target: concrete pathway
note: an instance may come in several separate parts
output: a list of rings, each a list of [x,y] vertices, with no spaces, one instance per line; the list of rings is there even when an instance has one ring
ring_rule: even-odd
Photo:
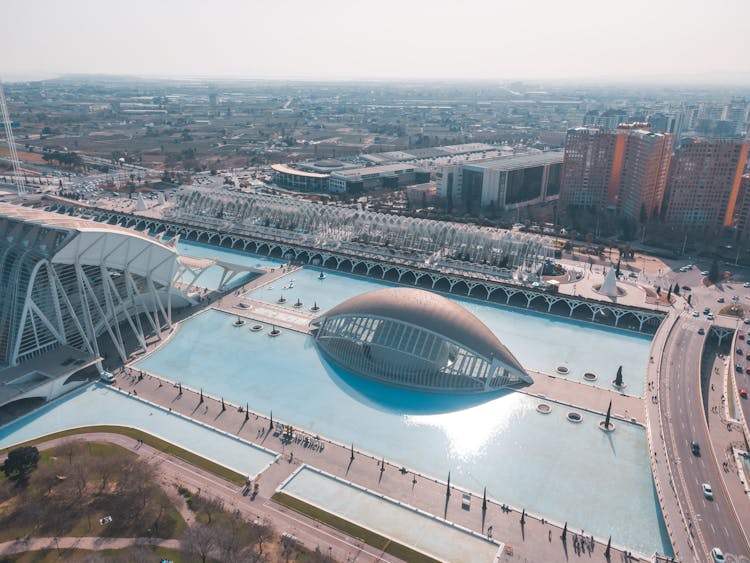
[[[486,512],[481,511],[482,497],[470,493],[470,510],[462,509],[462,491],[453,486],[451,495],[446,502],[446,483],[384,460],[384,471],[380,471],[381,459],[355,449],[355,459],[351,461],[351,445],[337,444],[322,437],[300,433],[311,442],[323,446],[313,448],[294,443],[285,444],[268,432],[269,420],[261,415],[250,413],[249,420],[232,405],[222,413],[220,399],[206,396],[205,403],[209,409],[194,410],[199,400],[198,394],[183,387],[183,397],[177,398],[177,390],[168,383],[160,386],[160,379],[148,375],[141,381],[119,373],[117,383],[124,390],[138,389],[138,397],[167,407],[207,424],[237,435],[281,453],[283,457],[259,475],[260,494],[254,503],[243,497],[236,490],[234,501],[238,506],[264,506],[264,510],[287,511],[267,501],[279,486],[302,462],[308,464],[481,533],[487,533],[489,526],[493,527],[493,537],[512,547],[513,552],[504,554],[501,560],[556,561],[576,556],[573,546],[573,532],[581,534],[581,530],[570,529],[565,544],[560,540],[562,523],[551,523],[538,515],[526,513],[525,526],[520,525],[521,507],[501,508],[501,503],[490,499]],[[606,538],[598,538],[593,550],[594,557],[603,557]],[[623,552],[612,548],[612,561],[625,560]],[[275,416],[275,421],[283,423],[283,414]]]

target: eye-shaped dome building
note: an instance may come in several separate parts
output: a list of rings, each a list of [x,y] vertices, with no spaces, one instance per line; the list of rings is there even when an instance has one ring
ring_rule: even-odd
[[[356,374],[396,386],[438,392],[477,393],[496,390],[510,385],[533,382],[530,377],[512,354],[480,320],[458,304],[435,293],[413,288],[389,288],[365,293],[345,301],[311,322],[317,345],[333,362]]]

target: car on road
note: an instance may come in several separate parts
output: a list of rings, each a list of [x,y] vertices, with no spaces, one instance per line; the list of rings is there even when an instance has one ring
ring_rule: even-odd
[[[700,456],[701,455],[700,446],[697,442],[693,441],[692,443],[691,441],[691,449],[692,453],[696,456]]]
[[[698,330],[698,334],[700,335],[704,335],[705,333],[705,329],[702,327],[701,326]]]
[[[714,562],[715,563],[725,563],[726,560],[722,550],[717,547],[714,547],[711,551],[711,555]]]
[[[702,483],[701,487],[705,498],[709,500],[713,500],[713,492],[711,487],[710,484],[706,483]]]
[[[700,315],[701,314],[697,311],[693,311],[692,316],[695,317],[699,317]]]
[[[747,319],[743,319],[743,323],[747,325],[750,325],[750,318],[745,318]]]
[[[740,388],[739,391],[738,391],[741,398],[746,399],[748,398],[748,390],[745,388]],[[749,367],[748,373],[750,373],[750,369]]]
[[[736,363],[735,366],[736,371],[740,373],[742,373],[742,364]]]

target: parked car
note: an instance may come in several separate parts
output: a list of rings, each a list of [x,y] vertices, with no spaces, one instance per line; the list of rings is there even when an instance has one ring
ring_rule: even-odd
[[[706,276],[710,275],[708,270],[703,270],[702,272],[701,270],[701,275]]]
[[[705,333],[705,329],[702,327],[701,326],[698,330],[698,334],[700,335],[704,335]]]
[[[719,297],[717,300],[718,303],[723,303],[725,302],[725,298],[723,297]]]
[[[692,316],[695,317],[699,317],[700,315],[701,314],[697,311],[693,311]]]
[[[100,374],[100,380],[105,383],[113,383],[115,380],[115,376],[109,372],[103,371]]]

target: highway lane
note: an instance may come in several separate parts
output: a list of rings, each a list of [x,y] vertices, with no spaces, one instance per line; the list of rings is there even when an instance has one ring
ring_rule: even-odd
[[[721,481],[719,469],[715,461],[706,429],[700,386],[700,363],[704,336],[698,334],[698,329],[703,326],[708,333],[708,324],[704,319],[684,318],[677,320],[678,324],[664,351],[663,362],[664,371],[660,380],[661,413],[667,440],[668,453],[673,465],[673,477],[694,536],[707,561],[711,559],[709,553],[713,547],[719,547],[728,555],[750,557],[750,551]],[[713,501],[705,498],[701,487],[701,483],[710,483],[714,493]],[[701,456],[692,455],[691,441],[699,442],[701,449]]]

